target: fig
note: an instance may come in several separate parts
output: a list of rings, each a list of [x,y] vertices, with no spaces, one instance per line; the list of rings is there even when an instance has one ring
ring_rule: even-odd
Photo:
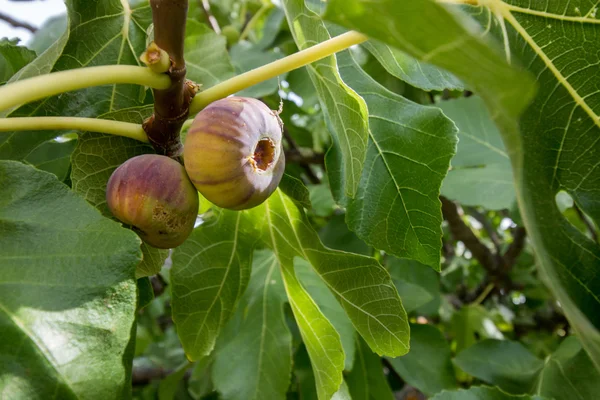
[[[226,38],[227,42],[227,46],[230,47],[232,46],[239,41],[240,35],[240,33],[238,29],[231,25],[226,25],[228,26],[223,27],[221,34]]]
[[[169,157],[152,154],[148,154],[131,158],[116,169],[111,176],[107,186],[106,197],[108,206],[113,215],[122,222],[132,227],[145,242],[154,247],[164,249],[175,248],[184,242],[193,230],[199,207],[199,198],[198,193],[190,181],[182,165]]]
[[[184,148],[184,164],[189,177],[200,193],[209,201],[222,208],[237,210],[252,208],[264,202],[276,189],[282,177],[285,167],[285,158],[282,146],[282,124],[277,112],[270,109],[262,102],[253,98],[229,97],[212,103],[197,114],[188,132]]]

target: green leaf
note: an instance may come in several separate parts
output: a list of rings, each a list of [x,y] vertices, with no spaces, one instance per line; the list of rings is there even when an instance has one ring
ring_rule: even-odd
[[[503,335],[494,324],[490,318],[486,309],[479,305],[467,305],[462,308],[452,316],[451,323],[456,342],[456,351],[460,351],[473,345],[477,342],[478,338],[503,339]]]
[[[323,227],[319,233],[319,235],[324,245],[333,249],[365,255],[369,255],[373,254],[373,249],[357,237],[355,233],[349,230],[345,220],[345,214],[337,214],[330,218],[328,223]]]
[[[142,242],[141,248],[143,257],[141,263],[137,266],[136,271],[136,278],[146,277],[158,274],[162,268],[166,260],[169,255],[169,250],[159,249],[153,247],[144,242]]]
[[[90,66],[124,64],[140,65],[139,56],[145,49],[146,29],[151,21],[151,11],[148,2],[137,2],[134,6],[122,0],[68,0],[67,5],[70,24],[68,38],[65,44],[60,40],[38,59],[43,58],[43,62],[36,60],[30,65],[35,75],[40,74],[37,70],[43,68],[42,72],[59,71]],[[107,113],[145,104],[146,92],[145,88],[135,85],[107,85],[63,94],[22,106],[11,114],[11,116],[56,116],[67,115],[81,117],[97,117]],[[60,134],[55,131],[21,131],[0,133],[0,158],[19,160],[23,159],[40,144]],[[19,80],[29,75],[29,70],[25,69]],[[61,55],[56,58],[56,52]]]
[[[42,144],[31,152],[24,161],[34,166],[39,169],[55,174],[60,181],[64,181],[68,176],[71,164],[70,157],[77,144],[77,140],[69,140],[65,142],[48,141]]]
[[[138,294],[138,302],[137,307],[138,311],[144,308],[150,304],[154,299],[154,290],[149,278],[145,277],[137,280]]]
[[[9,80],[15,73],[28,64],[36,58],[36,53],[26,47],[18,45],[18,40],[0,39],[0,84],[2,84]]]
[[[213,384],[210,372],[211,370],[213,358],[211,357],[205,357],[195,364],[192,374],[187,384],[188,390],[193,399],[202,399],[214,391]]]
[[[53,45],[58,40],[62,37],[67,29],[68,21],[66,13],[49,19],[35,32],[32,38],[28,43],[28,46],[38,54],[41,54]]]
[[[373,258],[328,249],[324,247],[303,214],[292,201],[280,191],[276,191],[265,204],[268,234],[264,241],[275,251],[284,269],[284,280],[296,279],[293,273],[293,257],[301,257],[309,262],[338,300],[357,330],[375,352],[381,355],[397,356],[405,354],[408,350],[408,327],[406,315],[397,292],[387,271]]]
[[[249,286],[244,298],[244,306],[239,311],[244,317],[235,337],[217,350],[213,372],[214,385],[224,399],[254,400],[271,399],[276,400],[285,398],[289,386],[292,367],[292,337],[285,320],[283,309],[286,298],[281,276],[279,262],[272,252],[264,250],[256,253]]]
[[[452,90],[463,90],[464,86],[458,79],[451,74],[427,63],[421,62],[403,52],[388,46],[381,42],[372,40],[362,44],[381,64],[390,74],[408,83],[413,86],[426,91],[436,90],[441,91],[445,89]]]
[[[186,28],[185,47],[184,52],[187,70],[187,79],[190,79],[197,83],[202,85],[201,90],[206,89],[222,81],[234,76],[234,69],[227,50],[225,37],[218,35],[207,26],[194,20],[188,20]]]
[[[344,367],[344,353],[339,334],[318,308],[314,301],[301,285],[294,273],[293,266],[289,265],[282,265],[282,272],[288,298],[301,334],[309,355],[315,376],[315,382],[319,400],[329,399],[339,388],[343,380],[341,373]]]
[[[278,187],[288,196],[294,200],[302,207],[307,209],[311,209],[312,207],[309,190],[304,186],[300,180],[288,174],[284,174],[280,183]]]
[[[352,369],[347,378],[348,385],[352,400],[393,400],[394,396],[387,382],[387,380],[383,372],[383,366],[380,357],[373,353],[366,343],[361,339],[357,339],[357,345],[356,360]]]
[[[311,64],[307,68],[311,80],[317,91],[326,116],[331,123],[331,130],[333,139],[342,154],[340,177],[344,183],[343,191],[347,197],[354,197],[360,183],[360,179],[367,150],[368,134],[368,114],[365,102],[348,86],[344,82],[338,73],[335,55]],[[298,48],[302,50],[314,44],[330,39],[330,35],[320,17],[306,7],[303,0],[284,0],[283,4],[287,19]]]
[[[437,315],[441,304],[440,275],[426,266],[415,261],[390,258],[388,262],[388,269],[398,290],[404,306],[408,312],[415,310],[420,315]],[[426,303],[422,302],[427,298],[431,299]]]
[[[407,355],[389,360],[396,372],[408,383],[428,395],[432,395],[445,389],[450,390],[458,387],[451,360],[451,353],[449,345],[441,332],[435,327],[428,325],[418,325],[412,324],[411,329],[410,351]]]
[[[351,370],[355,359],[355,351],[356,337],[355,330],[350,320],[334,296],[322,280],[312,268],[309,263],[301,259],[296,259],[294,263],[294,267],[298,278],[303,286],[314,300],[327,319],[330,321],[340,336],[345,356],[345,370]]]
[[[189,360],[197,360],[213,351],[218,334],[231,316],[239,299],[246,288],[250,274],[250,266],[252,257],[253,241],[245,235],[240,234],[239,226],[243,213],[221,212],[214,219],[210,219],[196,229],[184,244],[174,250],[171,274],[173,317],[178,329],[178,334]]]
[[[348,206],[347,219],[349,227],[362,239],[377,248],[399,257],[414,259],[437,270],[440,268],[441,230],[442,217],[439,196],[440,186],[448,170],[450,161],[455,152],[456,143],[455,126],[438,109],[415,104],[385,89],[359,68],[347,50],[338,56],[342,78],[365,99],[369,110],[369,145],[363,173],[356,197]]]
[[[600,371],[600,318],[599,307],[600,277],[596,272],[600,259],[600,247],[571,226],[560,213],[554,200],[556,193],[562,189],[569,193],[580,207],[598,224],[600,220],[597,184],[600,177],[596,154],[600,151],[598,98],[595,93],[600,75],[582,76],[595,66],[598,44],[594,42],[587,46],[578,45],[598,33],[594,3],[573,5],[567,0],[533,3],[523,0],[508,3],[498,0],[493,2],[493,14],[485,7],[473,9],[483,20],[492,33],[501,38],[513,59],[519,58],[540,83],[539,91],[531,106],[523,112],[534,96],[533,79],[504,61],[497,50],[498,45],[489,46],[476,30],[471,22],[456,10],[451,11],[431,0],[411,3],[391,0],[381,0],[374,4],[363,0],[331,0],[327,16],[346,27],[357,29],[413,55],[444,68],[459,77],[484,99],[492,117],[500,129],[512,163],[522,217],[539,260],[539,265],[548,282],[596,367]],[[462,26],[463,22],[469,25],[469,31]]]
[[[266,17],[262,29],[262,34],[258,43],[255,44],[255,48],[260,50],[264,50],[271,46],[280,32],[282,25],[285,20],[285,14],[281,8],[277,7],[273,7]]]
[[[349,390],[349,388],[346,382],[347,381],[342,381],[342,383],[339,390],[331,397],[331,400],[352,400]]]
[[[472,95],[472,97],[442,102],[437,105],[453,120],[459,129],[459,142],[456,155],[452,160],[452,169],[443,183],[442,194],[465,205],[480,206],[493,210],[508,209],[512,207],[516,198],[510,161],[498,129],[494,124],[481,98]]]
[[[173,400],[185,375],[189,368],[193,366],[193,364],[186,361],[172,373],[162,380],[159,385],[158,396],[158,400]]]
[[[80,194],[89,202],[101,211],[105,216],[113,218],[111,213],[106,204],[106,186],[110,177],[116,168],[128,159],[143,154],[154,153],[152,147],[147,144],[136,141],[132,139],[110,135],[91,133],[81,133],[76,147],[71,156],[72,169],[71,173],[72,187],[74,191]],[[136,271],[136,277],[151,276],[159,272],[169,254],[168,250],[157,249],[142,243],[143,258]],[[142,120],[151,114],[151,107],[140,107],[103,115],[104,119],[115,119],[124,121],[141,123]]]
[[[41,399],[50,396],[63,399],[85,398],[94,399],[127,398],[130,392],[131,359],[127,351],[136,311],[136,283],[134,279],[135,266],[140,260],[139,240],[135,234],[122,228],[115,222],[105,218],[82,199],[73,193],[53,175],[19,163],[2,161],[0,165],[0,187],[4,188],[0,201],[0,314],[0,371],[2,392],[14,398]]]
[[[582,348],[576,337],[569,337],[563,341],[558,349],[546,360],[543,371],[541,373],[536,384],[535,393],[548,398],[552,398],[556,400],[570,400],[575,399],[582,400],[595,398],[600,390],[600,374],[595,368],[589,356]]]
[[[525,395],[511,395],[504,392],[497,388],[487,387],[473,387],[469,389],[463,389],[455,391],[445,391],[433,397],[432,400],[544,400],[542,397]]]
[[[314,373],[306,347],[302,343],[296,352],[293,363],[294,369],[294,374],[298,387],[298,392],[301,399],[316,399],[317,397],[316,387]]]
[[[544,366],[544,362],[535,356],[521,344],[517,342],[496,340],[485,340],[475,344],[459,353],[454,360],[455,364],[465,372],[486,382],[500,387],[504,391],[516,394],[531,393],[537,376]]]

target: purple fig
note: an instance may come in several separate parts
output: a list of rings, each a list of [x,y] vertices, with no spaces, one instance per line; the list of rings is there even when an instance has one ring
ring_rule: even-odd
[[[252,208],[264,202],[276,189],[282,177],[285,167],[285,158],[282,146],[282,124],[277,112],[269,109],[264,103],[252,98],[230,97],[212,103],[198,114],[188,132],[184,149],[184,164],[189,177],[200,193],[211,202],[219,207],[236,210]]]
[[[106,197],[108,206],[114,216],[127,225],[132,225],[134,229],[145,242],[154,247],[163,249],[174,248],[182,244],[193,230],[199,207],[199,195],[190,181],[182,165],[169,157],[158,155],[149,154],[135,157],[130,159],[116,169],[110,178],[107,186]]]

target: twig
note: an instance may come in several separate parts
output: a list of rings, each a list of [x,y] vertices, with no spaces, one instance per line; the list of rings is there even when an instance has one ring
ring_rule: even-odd
[[[583,212],[580,207],[576,204],[574,204],[574,208],[577,214],[582,221],[586,226],[590,233],[593,239],[596,243],[600,243],[599,240],[598,235],[594,226],[592,223]]]
[[[200,6],[204,11],[210,24],[212,28],[217,34],[221,34],[221,29],[219,25],[217,20],[212,13],[210,4],[208,0],[199,0]]]
[[[143,386],[149,384],[153,380],[158,380],[163,379],[168,376],[171,372],[159,367],[154,368],[134,368],[132,372],[132,386]]]
[[[461,241],[485,269],[487,274],[486,278],[473,293],[461,293],[460,299],[467,303],[477,299],[474,301],[481,303],[496,289],[500,289],[504,288],[509,289],[516,288],[509,275],[510,271],[516,262],[525,245],[526,233],[524,228],[520,227],[515,229],[513,242],[502,256],[499,252],[494,254],[487,246],[483,244],[470,228],[463,220],[459,211],[458,205],[441,195],[442,209],[444,217],[448,222],[451,234],[457,240]],[[499,242],[496,249],[500,248]]]
[[[495,273],[497,269],[495,260],[493,255],[489,248],[482,243],[465,223],[462,219],[456,204],[445,197],[441,196],[440,199],[442,203],[442,210],[444,217],[449,223],[450,230],[455,239],[462,241],[466,247],[488,272]]]
[[[16,28],[22,28],[27,30],[33,33],[37,32],[38,28],[26,22],[17,20],[8,15],[1,12],[0,13],[0,20],[4,21],[10,25]]]
[[[325,160],[324,159],[324,155],[320,154],[314,153],[308,156],[303,155],[302,153],[294,149],[291,149],[285,152],[287,162],[295,163],[300,164],[305,164],[324,165]]]
[[[501,251],[501,247],[499,238],[497,233],[486,216],[473,207],[467,207],[466,209],[471,216],[475,218],[478,222],[482,224],[494,246],[498,255]]]
[[[503,256],[504,264],[504,268],[507,272],[513,267],[517,260],[519,256],[522,252],[525,246],[526,234],[525,228],[521,227],[517,227],[513,234],[513,241],[510,245],[506,251]]]

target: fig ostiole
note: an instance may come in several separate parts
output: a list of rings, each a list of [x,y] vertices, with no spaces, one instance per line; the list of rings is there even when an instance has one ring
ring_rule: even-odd
[[[135,157],[130,159],[116,169],[110,177],[107,187],[106,196],[108,207],[115,217],[125,224],[131,225],[141,238],[151,246],[164,249],[174,248],[182,244],[192,232],[197,216],[199,208],[199,198],[198,193],[190,181],[183,166],[175,160],[165,156],[150,154]]]
[[[277,188],[285,169],[285,158],[282,146],[282,124],[277,112],[272,110],[259,100],[240,97],[229,97],[212,103],[197,114],[188,132],[184,148],[184,160],[185,168],[192,182],[201,194],[212,203],[222,208],[237,210],[249,209],[263,203]]]

